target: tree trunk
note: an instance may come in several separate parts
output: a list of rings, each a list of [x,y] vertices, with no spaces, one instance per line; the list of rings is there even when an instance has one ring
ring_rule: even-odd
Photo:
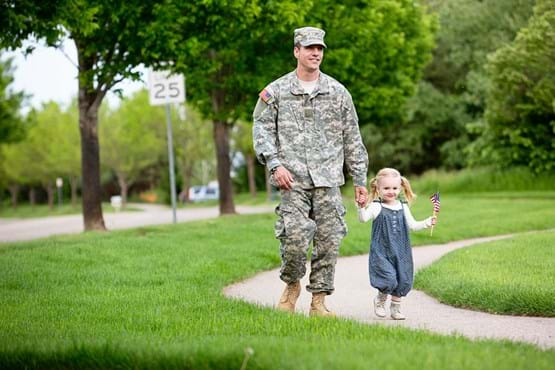
[[[71,197],[71,200],[72,208],[76,208],[77,204],[77,196],[78,178],[75,176],[70,176]]]
[[[94,230],[106,230],[102,212],[101,203],[100,160],[99,152],[98,127],[98,112],[103,96],[93,88],[93,81],[85,79],[85,72],[90,72],[94,66],[94,59],[89,55],[84,55],[79,43],[75,39],[78,53],[79,65],[79,79],[78,101],[79,107],[79,122],[81,142],[82,198],[84,225],[85,231]]]
[[[246,157],[247,170],[249,189],[250,193],[253,198],[256,198],[257,195],[255,179],[255,165],[254,156],[250,154],[247,154]]]
[[[217,169],[219,188],[220,215],[236,213],[234,205],[231,179],[230,175],[231,165],[229,139],[229,126],[224,122],[215,119],[213,122],[214,127],[213,134],[216,149]]]
[[[121,175],[122,174],[117,174],[118,182],[120,189],[120,194],[122,203],[121,204],[121,208],[124,209],[126,208],[128,189],[128,184],[126,180],[125,176]]]
[[[48,181],[43,185],[47,193],[47,196],[48,206],[50,210],[53,210],[54,206],[54,187],[52,181]]]
[[[36,204],[36,191],[34,187],[30,187],[29,192],[29,201],[32,209]]]
[[[84,88],[80,88],[79,97],[79,119],[81,138],[81,154],[82,176],[82,199],[84,223],[85,230],[106,230],[102,214],[101,201],[100,167],[98,133],[97,130],[98,116],[97,118],[98,108],[91,106],[89,101],[85,98]]]
[[[214,116],[213,123],[213,136],[215,145],[217,165],[217,174],[219,186],[219,197],[220,215],[231,214],[236,213],[233,198],[233,192],[230,173],[231,169],[229,130],[229,126],[222,117],[225,117],[225,90],[215,88],[211,92],[211,96],[212,108]],[[220,86],[224,80],[226,72],[224,68],[216,72],[213,77],[215,86]],[[218,60],[218,55],[215,49],[211,49],[207,56],[212,60]]]
[[[191,165],[185,165],[181,167],[182,179],[182,191],[180,195],[180,201],[183,203],[187,203],[190,201],[189,196],[189,192],[191,185],[191,181],[193,170],[193,166]]]
[[[17,208],[18,202],[18,198],[19,186],[15,184],[13,184],[9,186],[9,191],[11,196],[11,200],[12,208],[15,209]]]

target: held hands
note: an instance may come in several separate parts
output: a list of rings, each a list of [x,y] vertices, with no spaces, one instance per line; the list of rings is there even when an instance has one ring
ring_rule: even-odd
[[[278,166],[272,175],[276,183],[281,189],[290,190],[292,189],[292,185],[294,180],[291,174],[286,168],[282,166]]]
[[[367,204],[368,200],[368,192],[366,188],[367,187],[359,186],[355,186],[355,201],[358,207],[362,208],[363,207]]]

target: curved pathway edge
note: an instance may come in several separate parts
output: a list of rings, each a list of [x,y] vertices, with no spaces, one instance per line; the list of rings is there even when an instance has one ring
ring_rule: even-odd
[[[328,307],[340,317],[352,319],[365,323],[387,325],[426,330],[446,335],[460,335],[473,339],[491,339],[515,341],[529,343],[544,349],[551,349],[555,347],[555,318],[532,317],[499,315],[457,308],[443,304],[421,291],[412,290],[403,302],[403,313],[407,315],[407,320],[397,321],[387,318],[381,319],[374,316],[371,304],[377,290],[369,286],[367,269],[368,255],[342,257],[338,259],[335,278],[335,292],[326,301]],[[223,292],[226,297],[242,300],[262,306],[275,307],[284,286],[279,277],[279,269],[259,273],[251,278],[226,287]],[[416,271],[427,266],[453,250],[491,241],[509,238],[518,234],[510,234],[491,237],[476,238],[437,245],[430,245],[413,248],[413,255]],[[297,305],[297,311],[304,314],[308,313],[311,295],[303,289]],[[306,275],[301,282],[304,287],[309,282]]]

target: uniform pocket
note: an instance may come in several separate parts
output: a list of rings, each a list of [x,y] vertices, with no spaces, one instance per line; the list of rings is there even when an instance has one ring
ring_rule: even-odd
[[[339,203],[341,204],[336,205],[336,211],[338,219],[338,223],[340,226],[340,233],[341,231],[343,236],[346,236],[348,232],[348,228],[346,223],[345,221],[346,209],[343,204]]]
[[[303,118],[300,104],[292,103],[284,103],[283,105],[284,109],[279,113],[281,113],[280,120],[280,127],[284,130],[291,132],[296,132],[303,131],[304,127],[304,120]]]
[[[282,205],[278,205],[275,210],[275,214],[279,215],[274,227],[275,239],[282,239],[286,238],[287,234],[287,224],[291,224],[291,217],[293,212],[287,207]]]

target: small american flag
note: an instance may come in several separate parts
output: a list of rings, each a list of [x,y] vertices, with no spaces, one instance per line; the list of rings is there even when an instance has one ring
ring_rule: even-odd
[[[272,98],[272,96],[269,92],[268,90],[264,89],[259,93],[259,97],[266,103]]]
[[[439,213],[440,209],[440,194],[441,193],[437,192],[430,197],[430,201],[431,201],[433,205],[433,209],[434,213]]]

